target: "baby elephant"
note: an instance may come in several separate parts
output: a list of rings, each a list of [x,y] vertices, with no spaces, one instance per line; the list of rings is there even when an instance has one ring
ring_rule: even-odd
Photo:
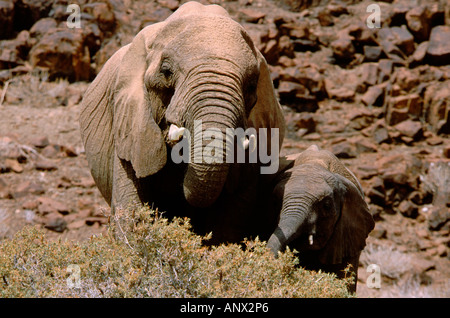
[[[308,269],[321,270],[335,273],[341,278],[345,276],[344,269],[351,263],[351,269],[355,274],[355,280],[353,285],[349,287],[352,292],[356,291],[356,276],[360,254],[365,245],[365,241],[369,233],[374,227],[374,222],[364,198],[364,194],[359,183],[354,175],[330,152],[323,150],[314,145],[294,157],[285,157],[282,169],[276,178],[273,194],[277,211],[280,211],[278,218],[278,224],[268,242],[268,246],[276,256],[288,246],[299,251],[299,258],[302,266]]]

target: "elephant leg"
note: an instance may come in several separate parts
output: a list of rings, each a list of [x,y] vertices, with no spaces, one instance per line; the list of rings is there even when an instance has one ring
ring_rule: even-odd
[[[135,175],[135,173],[130,163],[126,161],[119,158],[116,154],[114,157],[113,172],[113,184],[112,191],[111,210],[111,214],[114,216],[117,209],[134,208],[142,206],[142,203],[139,197],[138,191],[139,183]]]

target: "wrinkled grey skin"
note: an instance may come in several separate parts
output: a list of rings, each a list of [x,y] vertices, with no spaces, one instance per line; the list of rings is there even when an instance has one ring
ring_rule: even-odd
[[[80,125],[87,158],[94,179],[100,191],[114,212],[115,208],[125,208],[130,205],[139,206],[148,202],[163,210],[176,201],[185,200],[193,207],[209,207],[218,199],[226,184],[233,166],[223,158],[223,163],[194,162],[175,165],[171,160],[168,133],[171,124],[185,128],[194,135],[194,121],[202,120],[203,130],[214,128],[223,132],[224,149],[231,147],[232,141],[225,134],[226,128],[280,128],[279,143],[281,147],[284,133],[284,120],[279,103],[276,99],[267,65],[261,53],[256,49],[247,33],[239,24],[232,20],[224,9],[216,5],[204,6],[195,2],[187,2],[165,21],[148,26],[138,33],[131,43],[120,49],[109,59],[84,95],[80,117]],[[193,158],[195,142],[191,142],[191,153]]]
[[[277,211],[279,211],[277,225],[268,241],[268,246],[275,256],[287,246],[300,252],[299,258],[303,267],[337,273],[337,277],[344,277],[344,270],[348,263],[352,265],[352,270],[356,275],[360,254],[365,245],[365,240],[374,226],[374,222],[364,198],[363,192],[356,178],[334,155],[327,151],[319,150],[316,146],[312,146],[292,160],[287,160],[276,179],[273,195]],[[349,289],[356,292],[356,277],[354,283]]]

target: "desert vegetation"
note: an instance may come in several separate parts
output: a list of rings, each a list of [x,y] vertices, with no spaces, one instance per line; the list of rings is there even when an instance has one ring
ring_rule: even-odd
[[[169,221],[157,212],[146,207],[132,213],[129,211],[118,213],[110,223],[116,230],[111,229],[104,234],[91,237],[88,241],[78,242],[48,240],[43,232],[35,227],[25,227],[10,240],[4,240],[0,245],[0,297],[351,297],[346,288],[347,279],[339,280],[335,276],[321,272],[306,271],[297,266],[298,259],[292,251],[288,251],[276,259],[268,252],[264,242],[258,240],[246,241],[242,245],[224,245],[207,248],[201,242],[209,238],[196,235],[190,230],[189,220],[179,218]]]

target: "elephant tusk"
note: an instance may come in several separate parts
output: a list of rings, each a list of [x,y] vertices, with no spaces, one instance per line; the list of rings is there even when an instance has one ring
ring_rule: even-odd
[[[186,128],[175,126],[177,125],[171,124],[170,128],[169,129],[168,137],[169,141],[174,141],[172,142],[179,141],[182,137],[184,133],[185,129]]]
[[[249,138],[245,138],[243,141],[243,147],[246,151],[248,148],[251,153],[256,149],[256,136],[253,134],[251,134]],[[250,146],[250,150],[249,148]]]
[[[308,238],[309,240],[309,245],[311,245],[312,246],[314,242],[313,241],[313,235],[312,234],[308,236],[310,237]]]

